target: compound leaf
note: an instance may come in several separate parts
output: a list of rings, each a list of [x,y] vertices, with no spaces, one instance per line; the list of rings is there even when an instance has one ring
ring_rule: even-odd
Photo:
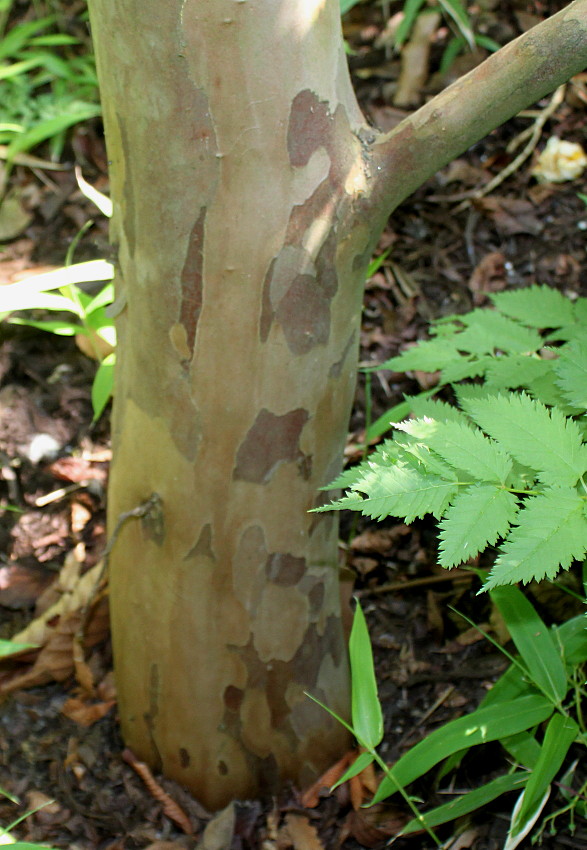
[[[523,388],[527,387],[530,382],[537,380],[553,370],[553,361],[522,354],[517,354],[510,356],[495,357],[487,368],[486,375],[486,386],[494,390]]]
[[[428,436],[427,445],[453,467],[464,470],[478,480],[499,483],[505,482],[512,468],[512,460],[497,444],[489,439],[478,429],[457,422],[437,422],[434,431]]]
[[[536,352],[543,344],[541,336],[535,329],[526,327],[497,312],[484,309],[477,309],[460,318],[467,325],[466,329],[455,337],[455,346],[460,350],[479,355],[492,354],[497,351],[512,353]]]
[[[349,508],[361,511],[363,515],[375,519],[381,519],[390,515],[403,518],[408,523],[429,513],[438,518],[441,517],[451,498],[455,495],[457,488],[455,483],[430,474],[424,474],[403,461],[389,467],[372,466],[353,486],[354,493],[348,495],[329,507],[338,509]],[[359,493],[365,494],[364,499]]]
[[[537,496],[528,498],[517,519],[518,527],[514,529],[502,547],[500,554],[484,586],[485,591],[501,585],[554,577],[561,567],[568,568],[573,560],[583,558],[587,549],[587,521],[585,514],[584,502],[574,489],[568,488],[553,488]]]
[[[475,485],[457,494],[440,524],[440,548],[439,561],[442,566],[451,567],[465,561],[506,535],[511,524],[515,521],[518,509],[516,497],[507,491],[490,485]]]
[[[459,358],[455,345],[451,338],[436,337],[421,342],[382,364],[381,368],[399,372],[414,370],[420,370],[426,372],[433,372],[441,369],[451,361]]]
[[[494,294],[490,297],[494,304],[501,313],[535,328],[553,328],[574,323],[573,305],[570,300],[557,290],[546,286],[535,285],[527,288]]]
[[[587,409],[587,343],[582,340],[575,340],[561,350],[560,358],[555,362],[554,367],[557,377],[557,383],[569,404],[582,409]]]
[[[547,485],[560,486],[572,486],[587,469],[587,446],[582,442],[581,433],[575,422],[567,418],[557,409],[550,410],[542,403],[531,399],[524,393],[500,395],[485,399],[463,401],[463,406],[477,424],[496,440],[519,462],[536,470],[540,480]]]

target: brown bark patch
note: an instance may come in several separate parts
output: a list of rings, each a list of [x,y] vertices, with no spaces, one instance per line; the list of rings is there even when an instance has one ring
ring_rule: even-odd
[[[273,414],[263,407],[238,449],[235,467],[233,473],[233,479],[262,484],[269,481],[279,464],[286,462],[302,461],[306,458],[299,446],[301,433],[310,416],[306,410],[299,408],[281,416]]]
[[[227,709],[232,712],[238,712],[242,703],[244,695],[243,689],[230,685],[225,688],[224,695],[224,702]]]
[[[266,572],[267,578],[277,584],[285,587],[296,585],[302,578],[306,571],[306,560],[300,557],[296,557],[290,554],[273,553],[268,559],[266,565]]]
[[[276,317],[281,325],[288,346],[291,352],[296,355],[301,355],[306,353],[316,346],[327,343],[330,329],[330,307],[329,300],[324,294],[320,287],[316,278],[308,275],[297,275],[287,293],[280,303],[276,311]]]
[[[290,163],[294,166],[303,166],[307,164],[314,151],[320,147],[329,145],[332,128],[332,116],[329,111],[328,104],[320,100],[315,93],[307,89],[299,93],[292,102],[289,120],[287,141]]]
[[[193,353],[198,320],[202,309],[203,286],[202,270],[203,260],[204,227],[207,209],[202,207],[190,234],[187,250],[180,278],[181,294],[181,302],[179,314],[179,320],[186,333],[186,340],[189,351]]]
[[[209,522],[202,527],[200,534],[196,543],[188,553],[184,556],[184,560],[187,560],[193,557],[198,556],[206,557],[215,560],[215,556],[212,546],[212,528]]]

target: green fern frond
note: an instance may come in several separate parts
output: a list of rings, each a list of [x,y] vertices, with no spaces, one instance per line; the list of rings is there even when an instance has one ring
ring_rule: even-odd
[[[425,474],[406,463],[402,462],[390,467],[373,467],[363,474],[353,486],[353,492],[332,505],[337,509],[349,507],[348,499],[351,498],[363,515],[375,519],[382,519],[388,516],[400,517],[408,523],[429,513],[440,519],[457,490],[457,483],[433,475]]]
[[[540,379],[553,372],[554,364],[553,360],[545,360],[535,356],[518,354],[510,356],[494,357],[485,372],[486,386],[495,390],[527,388],[529,384]]]
[[[440,544],[439,561],[442,566],[449,567],[455,566],[469,559],[507,535],[511,524],[515,522],[518,509],[516,497],[506,490],[494,486],[478,484],[459,492],[447,510],[440,524]]]
[[[450,338],[434,337],[404,351],[399,355],[383,363],[380,368],[398,372],[417,370],[428,372],[434,372],[451,362],[456,357],[455,347]]]
[[[574,421],[565,417],[562,412],[555,408],[549,410],[545,405],[532,399],[524,393],[512,394],[506,396],[500,395],[487,399],[471,400],[463,403],[464,408],[484,431],[500,443],[505,450],[521,463],[536,470],[538,478],[546,485],[559,486],[574,486],[587,469],[587,445],[583,443],[581,433]]]
[[[462,469],[478,481],[499,483],[504,484],[512,468],[512,460],[497,444],[489,439],[478,429],[459,422],[440,422],[430,419],[403,422],[398,428],[422,440],[448,464],[456,469]]]
[[[510,318],[495,311],[484,309],[476,309],[460,318],[466,326],[463,332],[455,335],[455,345],[461,351],[481,356],[499,351],[506,352],[511,354],[533,352],[537,351],[543,343],[540,334],[533,328],[529,328]],[[526,324],[525,320],[520,320]]]
[[[537,496],[528,498],[516,521],[518,525],[503,545],[499,556],[483,589],[488,590],[501,585],[555,577],[560,568],[568,568],[574,560],[583,559],[587,550],[587,520],[585,512],[585,500],[579,496],[575,490],[568,488],[552,488]]]
[[[568,402],[575,407],[583,410],[587,410],[587,341],[577,339],[566,346],[561,350],[560,358],[555,362],[556,382]]]
[[[527,288],[493,294],[491,299],[496,308],[504,315],[522,322],[526,325],[536,328],[553,328],[574,324],[575,318],[572,302],[558,291],[547,286],[534,285]]]

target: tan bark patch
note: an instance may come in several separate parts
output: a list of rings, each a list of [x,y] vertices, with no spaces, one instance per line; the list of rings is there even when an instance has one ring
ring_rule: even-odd
[[[273,660],[290,661],[298,650],[308,626],[309,614],[308,598],[290,588],[284,588],[269,583],[264,590],[253,627],[254,645],[262,662],[269,662]],[[275,613],[281,611],[281,617],[276,621]]]

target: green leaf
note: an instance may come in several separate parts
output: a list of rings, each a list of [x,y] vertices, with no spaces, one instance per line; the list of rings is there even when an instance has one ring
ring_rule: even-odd
[[[35,644],[23,643],[16,643],[12,641],[0,639],[0,657],[4,658],[33,649],[37,649],[39,647]]]
[[[457,408],[453,405],[438,399],[431,398],[429,394],[422,394],[414,397],[407,397],[406,401],[410,405],[410,409],[414,416],[419,419],[428,418],[433,419],[439,422],[459,422],[465,424],[469,423],[467,417]],[[407,414],[403,417],[396,417],[395,422],[399,422],[401,418],[406,419]]]
[[[491,592],[491,596],[503,617],[512,639],[532,680],[540,690],[556,704],[560,704],[566,695],[568,688],[565,667],[559,650],[550,631],[539,616],[531,603],[517,587],[498,587]]]
[[[424,5],[425,0],[406,0],[403,4],[403,17],[395,33],[395,44],[397,48],[401,47],[409,35],[422,6]]]
[[[538,351],[543,344],[541,336],[535,329],[528,328],[497,312],[485,309],[477,309],[459,318],[466,326],[464,331],[456,335],[454,342],[459,351],[464,351],[478,355],[493,354],[498,351],[514,354],[522,354]]]
[[[582,442],[581,433],[575,422],[567,418],[557,409],[550,410],[540,402],[532,400],[524,393],[500,395],[485,399],[463,401],[463,406],[477,424],[492,437],[502,444],[503,448],[521,463],[535,469],[541,481],[555,486],[574,485],[587,468],[587,446]]]
[[[527,731],[501,739],[501,745],[516,763],[528,769],[534,769],[540,756],[541,748],[534,735]]]
[[[573,307],[570,300],[557,290],[546,286],[535,286],[494,294],[490,298],[499,311],[505,315],[518,320],[532,327],[539,328],[552,328],[574,323]]]
[[[560,356],[553,366],[557,376],[557,383],[570,404],[583,410],[587,409],[587,342],[583,340],[575,340],[561,350]]]
[[[560,647],[565,663],[571,667],[585,663],[587,660],[587,635],[586,620],[584,615],[579,615],[552,629],[553,633]]]
[[[438,0],[441,6],[446,14],[453,19],[458,29],[466,40],[471,50],[475,48],[475,40],[470,20],[465,8],[459,0]]]
[[[518,527],[514,529],[501,548],[500,554],[483,589],[489,590],[502,585],[554,577],[560,568],[568,568],[574,559],[583,559],[587,550],[587,522],[584,511],[584,502],[573,489],[553,488],[535,497],[528,498],[518,516]]]
[[[100,363],[93,381],[91,397],[94,415],[93,420],[95,422],[99,419],[107,403],[112,395],[113,390],[115,354],[110,354]]]
[[[412,819],[399,834],[403,835],[422,830],[424,822],[428,828],[435,828],[443,824],[464,816],[485,806],[503,794],[518,789],[523,789],[528,779],[528,774],[518,772],[499,777],[477,789],[455,798],[450,802],[423,814],[422,820]]]
[[[440,544],[439,563],[445,567],[452,567],[472,557],[507,534],[511,523],[515,521],[518,509],[516,497],[505,490],[488,485],[479,484],[459,492],[446,512],[440,524]]]
[[[442,337],[436,337],[421,342],[382,364],[381,368],[397,372],[402,372],[416,370],[427,372],[433,372],[443,368],[451,362],[459,358],[453,340]]]
[[[441,382],[444,384],[457,382],[469,378],[475,378],[484,376],[488,367],[491,363],[493,358],[488,356],[479,358],[463,357],[456,357],[441,370]]]
[[[28,320],[17,318],[12,318],[8,320],[9,324],[13,324],[31,327],[58,335],[65,336],[73,336],[81,331],[81,326],[71,322],[63,321],[40,321]]]
[[[445,758],[462,749],[500,739],[534,727],[548,718],[552,713],[552,705],[544,697],[532,695],[482,708],[448,723],[436,730],[409,750],[393,767],[393,777],[399,785],[404,787],[425,773]],[[385,776],[372,802],[375,803],[387,798],[396,790],[392,781]]]
[[[579,727],[571,717],[555,714],[550,720],[544,736],[540,757],[536,766],[530,775],[523,794],[523,803],[512,825],[511,832],[513,836],[522,831],[527,821],[532,818],[536,807],[542,799],[551,782],[559,771],[570,747],[579,732]]]
[[[488,439],[481,431],[466,424],[454,422],[436,422],[434,429],[427,438],[427,445],[443,458],[445,462],[458,469],[462,469],[478,480],[504,484],[512,468],[511,458],[494,442]]]
[[[345,772],[336,783],[332,786],[331,791],[343,784],[360,773],[374,761],[374,756],[368,752],[362,752],[349,768]]]
[[[351,675],[352,713],[352,725],[354,733],[361,746],[373,750],[381,742],[383,735],[383,721],[380,703],[378,698],[371,645],[365,619],[360,605],[357,601],[349,643]]]
[[[443,513],[452,497],[456,494],[457,488],[456,484],[433,475],[425,475],[406,463],[399,463],[389,468],[380,467],[369,469],[352,488],[366,494],[365,499],[354,493],[354,498],[341,499],[338,507],[352,507],[373,519],[391,516],[400,517],[409,523],[417,517],[430,513],[439,518]]]
[[[486,372],[486,386],[494,390],[521,388],[553,372],[554,361],[521,354],[509,356],[495,357]]]
[[[0,312],[8,312],[25,309],[61,309],[72,310],[72,301],[61,296],[43,296],[47,301],[42,300],[41,293],[56,289],[73,284],[105,280],[111,280],[114,274],[114,268],[112,264],[103,260],[96,260],[87,262],[76,264],[43,274],[32,276],[16,283],[0,288]],[[55,306],[47,307],[47,302],[54,305],[68,303],[66,307]]]

